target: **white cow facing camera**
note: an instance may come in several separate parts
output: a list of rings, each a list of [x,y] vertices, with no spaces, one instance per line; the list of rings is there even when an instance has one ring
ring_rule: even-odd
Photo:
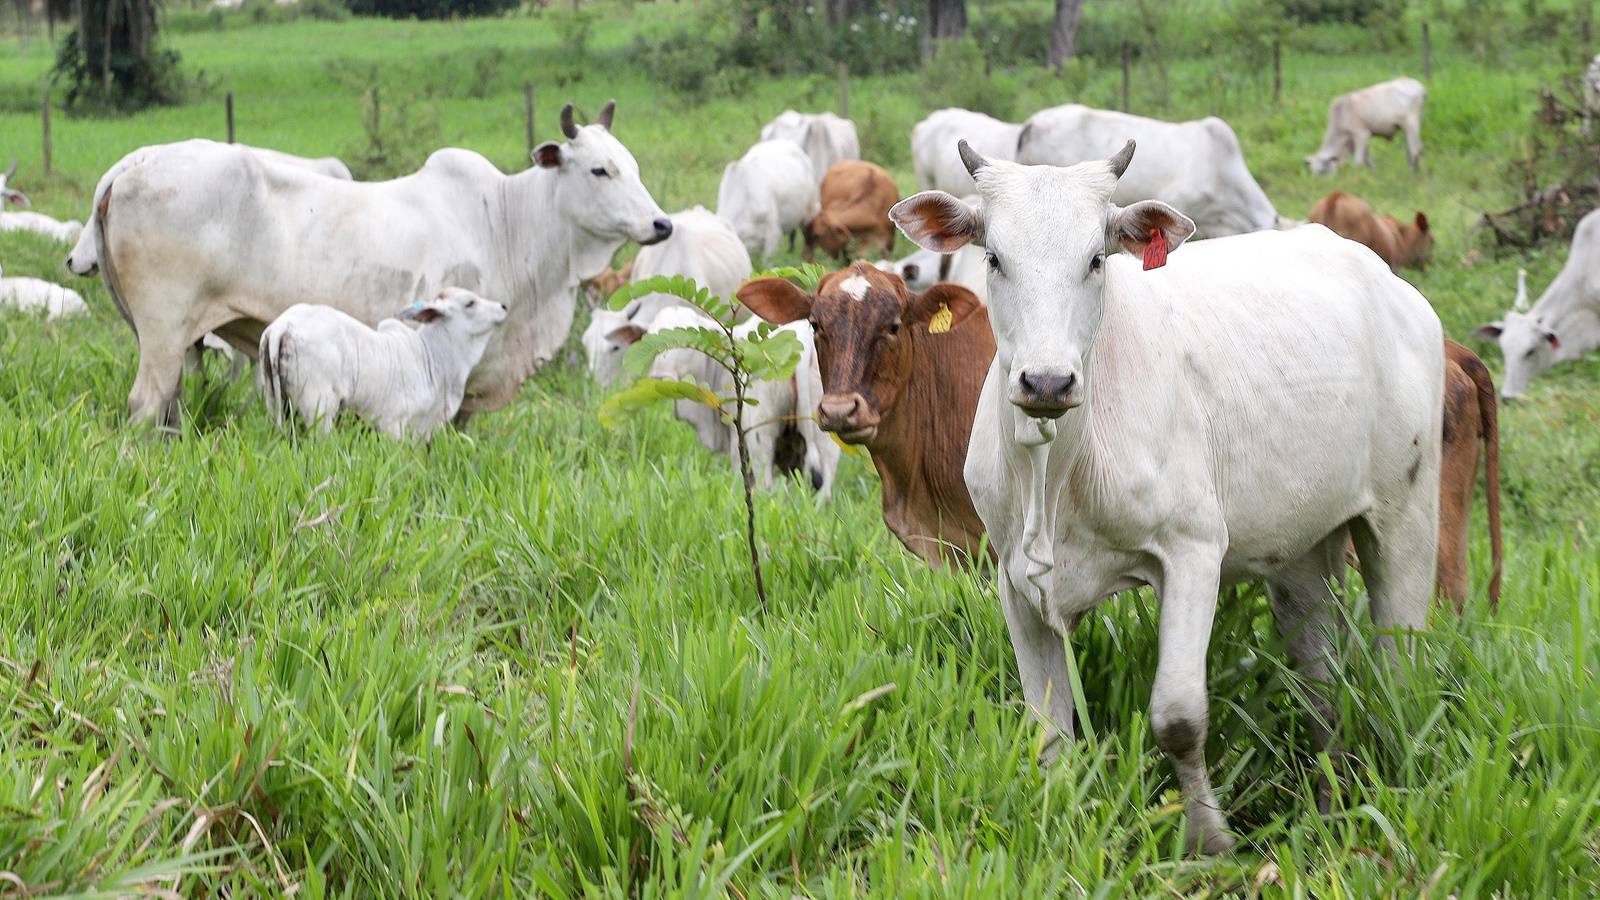
[[[339,412],[348,410],[391,437],[424,440],[459,411],[469,376],[482,357],[490,339],[508,315],[507,307],[460,288],[446,288],[431,300],[408,307],[395,319],[385,319],[374,329],[332,307],[307,304],[292,305],[261,334],[257,382],[277,424],[282,428],[292,411],[323,434],[330,433]],[[421,327],[413,329],[397,319],[415,320]]]

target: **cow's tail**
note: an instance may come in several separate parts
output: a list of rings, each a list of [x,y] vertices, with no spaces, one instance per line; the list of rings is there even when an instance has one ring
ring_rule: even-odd
[[[1499,439],[1497,397],[1491,374],[1481,360],[1473,357],[1466,361],[1466,370],[1475,383],[1485,448],[1485,483],[1487,515],[1491,546],[1492,564],[1492,575],[1489,587],[1490,611],[1497,611],[1502,587],[1503,561],[1503,543],[1501,525],[1500,492]]]
[[[123,298],[109,240],[110,217],[109,213],[115,180],[114,176],[106,185],[103,194],[96,202],[90,224],[96,229],[98,260],[103,281],[116,308],[138,337],[138,329]]]

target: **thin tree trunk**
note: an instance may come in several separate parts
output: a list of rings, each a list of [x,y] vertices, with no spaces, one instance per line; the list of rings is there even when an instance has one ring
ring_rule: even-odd
[[[1055,16],[1052,30],[1049,63],[1059,72],[1065,61],[1074,58],[1076,54],[1076,33],[1079,23],[1083,0],[1055,0]]]
[[[745,383],[743,375],[734,371],[735,402],[734,425],[736,433],[747,518],[746,525],[746,534],[755,587],[764,614],[768,609],[767,597],[756,538],[753,490],[753,473],[750,461],[744,418],[745,410]]]
[[[967,18],[965,0],[928,0],[928,22],[930,39],[936,44],[945,40],[959,38],[965,35],[967,28]]]

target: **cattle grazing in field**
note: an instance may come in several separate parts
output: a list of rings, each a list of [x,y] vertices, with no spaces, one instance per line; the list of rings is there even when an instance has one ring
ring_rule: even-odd
[[[1369,147],[1372,137],[1392,139],[1396,133],[1404,133],[1407,159],[1412,172],[1416,170],[1422,153],[1421,127],[1427,89],[1415,79],[1399,78],[1336,97],[1330,104],[1326,131],[1321,147],[1305,160],[1311,172],[1318,175],[1332,175],[1344,161],[1351,159],[1372,169]]]
[[[1430,259],[1434,241],[1427,217],[1419,210],[1412,222],[1402,223],[1392,216],[1375,214],[1369,204],[1357,197],[1335,190],[1312,207],[1307,221],[1323,225],[1341,236],[1371,248],[1394,271],[1411,266],[1423,268]]]
[[[717,213],[732,225],[752,258],[763,259],[776,253],[784,234],[790,235],[791,248],[794,234],[819,211],[819,193],[811,161],[796,144],[785,140],[771,140],[752,145],[742,158],[725,166],[718,193]]]
[[[816,410],[821,427],[868,450],[880,478],[884,523],[906,548],[933,566],[978,561],[984,530],[972,505],[962,473],[974,408],[995,345],[986,310],[972,292],[955,284],[939,284],[919,293],[910,292],[900,279],[861,262],[827,276],[812,296],[779,277],[752,281],[739,290],[739,300],[759,316],[778,324],[807,321],[814,323],[823,394]],[[932,324],[944,312],[949,321]]]
[[[1152,732],[1178,771],[1192,848],[1221,853],[1234,844],[1213,793],[1204,757],[1207,724],[1206,655],[1220,585],[1265,577],[1278,626],[1305,673],[1325,682],[1335,601],[1328,583],[1342,571],[1344,543],[1354,537],[1378,627],[1421,628],[1431,603],[1437,546],[1444,338],[1428,301],[1369,253],[1319,227],[1255,234],[1181,247],[1196,229],[1184,214],[1159,200],[1118,206],[1112,200],[1133,156],[1133,141],[1112,157],[1063,168],[988,161],[963,144],[959,149],[983,200],[981,211],[941,191],[920,193],[895,206],[893,220],[916,244],[941,253],[975,242],[988,250],[990,317],[998,348],[978,402],[964,477],[996,551],[999,589],[1027,702],[1062,735],[1072,735],[1074,710],[1063,637],[1088,610],[1119,591],[1149,584],[1160,598],[1159,659],[1151,701]],[[1331,744],[1333,706],[1322,696],[1312,730],[1319,752]]]
[[[1526,308],[1525,276],[1519,273],[1519,289],[1515,306],[1500,319],[1475,329],[1474,337],[1498,342],[1505,363],[1501,397],[1511,401],[1522,397],[1533,379],[1558,363],[1575,360],[1600,347],[1600,210],[1585,215],[1577,225],[1565,264],[1531,309]]]
[[[757,488],[771,488],[775,477],[800,472],[822,499],[829,498],[841,450],[819,427],[814,414],[823,393],[813,333],[808,323],[798,322],[785,326],[802,345],[802,354],[792,377],[752,384],[747,395],[757,403],[745,412],[752,471]],[[677,347],[656,355],[648,375],[653,378],[692,381],[724,397],[731,396],[732,384],[728,372],[701,351]],[[675,417],[693,427],[703,447],[715,453],[726,454],[738,470],[737,432],[716,410],[688,399],[674,401]],[[620,329],[612,338],[629,346],[645,335],[673,328],[717,328],[715,322],[691,307],[676,306],[663,309],[645,329],[633,324]],[[748,337],[761,323],[755,318],[734,328],[737,337]]]
[[[31,206],[29,198],[23,193],[10,186],[9,182],[17,173],[18,161],[13,159],[8,169],[0,178],[0,233],[15,232],[29,232],[63,243],[72,243],[78,240],[83,230],[83,224],[76,221],[63,222],[39,213],[5,211],[4,206],[9,205],[24,208]]]
[[[1492,573],[1488,591],[1491,609],[1498,608],[1503,564],[1503,545],[1500,520],[1498,411],[1493,380],[1486,366],[1471,350],[1453,341],[1445,341],[1445,357],[1440,484],[1440,530],[1437,563],[1437,593],[1452,603],[1458,612],[1463,611],[1469,591],[1468,556],[1472,504],[1478,469],[1480,442],[1483,450],[1485,491],[1492,560]]]
[[[385,319],[374,329],[334,307],[306,304],[291,306],[262,332],[259,350],[258,385],[278,426],[283,426],[292,412],[327,435],[341,412],[349,411],[382,432],[396,438],[424,438],[456,416],[472,369],[482,357],[492,334],[508,317],[507,307],[458,288],[446,288],[431,300],[415,304],[399,314],[422,324],[415,331],[397,319]]]
[[[857,160],[861,157],[859,137],[854,123],[831,112],[806,114],[786,109],[761,129],[760,141],[787,140],[799,146],[811,161],[814,180],[819,184],[834,164],[842,160]]]
[[[166,145],[151,145],[137,149],[125,156],[102,176],[96,187],[88,220],[66,260],[67,269],[75,274],[87,277],[97,273],[99,265],[99,244],[98,209],[109,185],[121,172],[151,156],[192,143],[202,146],[211,145],[209,140]],[[353,181],[349,168],[338,158],[305,158],[270,149],[234,144],[228,145],[250,151],[265,162],[296,167],[317,174],[343,181]]]
[[[806,225],[806,255],[809,260],[815,248],[842,260],[846,257],[852,242],[882,249],[885,253],[893,250],[896,232],[888,217],[888,211],[899,199],[898,190],[891,176],[881,167],[869,162],[850,160],[835,164],[821,184],[820,211]]]
[[[1116,183],[1112,203],[1131,204],[1141,200],[1158,199],[1181,208],[1196,225],[1199,237],[1210,238],[1277,228],[1285,224],[1248,169],[1237,137],[1228,123],[1217,117],[1174,123],[1078,105],[1066,105],[1044,110],[1027,119],[1018,141],[1017,162],[1067,167],[1080,162],[1106,159],[1131,137],[1147,148]]]
[[[0,307],[28,311],[44,309],[48,320],[85,315],[88,311],[87,305],[81,296],[75,291],[41,279],[24,277],[6,277],[0,269]]]
[[[144,154],[106,181],[98,202],[99,260],[110,294],[134,329],[140,348],[139,371],[128,399],[133,420],[175,425],[184,350],[209,330],[254,356],[263,325],[294,303],[331,305],[366,323],[375,323],[449,285],[503,299],[511,312],[469,380],[459,417],[499,407],[564,343],[571,328],[578,282],[600,271],[627,239],[649,244],[669,238],[672,226],[643,184],[633,155],[610,132],[614,104],[607,103],[594,124],[577,127],[569,104],[561,113],[564,142],[548,142],[534,149],[532,169],[508,177],[477,153],[458,149],[437,150],[415,174],[380,183],[343,182],[268,161],[243,148],[192,141]]]
[[[750,257],[735,231],[725,220],[699,206],[670,215],[674,234],[666,241],[644,248],[627,267],[632,282],[662,276],[688,277],[717,297],[731,297],[753,269]],[[669,294],[651,293],[633,300],[623,310],[596,309],[581,338],[591,375],[601,386],[612,384],[620,375],[623,354],[664,309],[682,304],[679,299]]]
[[[1015,160],[1022,125],[1003,121],[982,113],[959,108],[946,108],[931,113],[914,126],[910,138],[912,160],[919,190],[942,190],[957,196],[970,195],[974,190],[973,183],[955,150],[958,140],[965,140],[976,150],[991,159]]]

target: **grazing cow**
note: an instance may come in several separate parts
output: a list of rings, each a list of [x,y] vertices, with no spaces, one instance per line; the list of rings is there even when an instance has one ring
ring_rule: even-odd
[[[786,110],[762,128],[759,136],[762,141],[787,140],[800,146],[812,163],[814,180],[819,184],[834,164],[842,160],[856,160],[861,158],[859,137],[854,123],[831,112],[805,114],[792,110]]]
[[[1480,441],[1483,447],[1486,503],[1492,560],[1492,574],[1488,590],[1491,609],[1497,609],[1500,596],[1503,558],[1499,495],[1499,441],[1495,387],[1487,367],[1471,350],[1453,341],[1445,341],[1439,548],[1437,560],[1437,592],[1462,613],[1469,592],[1468,559],[1472,502],[1478,469]]]
[[[908,550],[937,568],[946,563],[962,564],[979,560],[985,534],[962,476],[974,408],[995,346],[986,311],[974,293],[956,284],[938,284],[919,294],[909,291],[903,281],[861,262],[827,276],[812,296],[785,280],[772,277],[751,282],[739,290],[738,299],[759,316],[778,324],[806,321],[814,323],[823,392],[817,411],[821,426],[846,442],[867,447],[880,478],[884,523]],[[946,311],[950,321],[934,325],[935,318]],[[993,562],[992,548],[983,558]]]
[[[22,208],[30,207],[31,203],[26,194],[9,186],[10,179],[15,176],[18,166],[18,162],[14,157],[9,168],[0,178],[0,233],[13,232],[31,232],[62,243],[72,243],[78,240],[83,230],[83,224],[76,221],[63,222],[42,214],[31,212],[10,212],[3,209],[8,204]]]
[[[673,236],[666,241],[643,249],[629,265],[632,282],[660,276],[688,277],[718,297],[730,298],[752,271],[751,259],[737,234],[725,220],[699,206],[672,214]],[[619,311],[597,308],[581,338],[590,371],[598,385],[610,385],[620,376],[623,353],[664,309],[682,304],[678,297],[654,292],[638,298]]]
[[[1596,55],[1587,68],[1583,77],[1582,92],[1582,130],[1584,134],[1588,134],[1591,128],[1592,122],[1596,115],[1600,115],[1600,55]]]
[[[24,277],[5,277],[0,269],[0,308],[10,308],[28,311],[44,309],[48,320],[85,315],[88,311],[86,303],[77,292],[41,279]]]
[[[100,259],[107,287],[138,336],[141,363],[128,402],[133,420],[175,425],[183,351],[209,330],[254,356],[261,327],[294,302],[329,304],[368,324],[387,318],[411,302],[451,285],[505,299],[511,314],[472,374],[459,416],[498,407],[563,344],[571,327],[578,282],[602,269],[625,240],[652,243],[667,239],[672,227],[640,180],[637,162],[609,130],[614,106],[608,102],[594,125],[576,126],[570,104],[561,112],[565,143],[547,142],[533,151],[534,168],[508,177],[477,153],[456,149],[436,151],[416,174],[379,183],[341,182],[269,162],[242,148],[195,142],[159,149],[134,162],[107,182],[99,203]]]
[[[1442,328],[1426,299],[1367,252],[1317,226],[1201,242],[1166,260],[1196,230],[1189,218],[1161,201],[1111,202],[1133,155],[1133,141],[1111,158],[1062,168],[987,161],[964,144],[959,148],[983,199],[982,212],[941,191],[920,193],[898,204],[891,216],[913,242],[941,253],[975,242],[987,247],[991,321],[998,346],[975,417],[964,476],[997,553],[997,579],[1027,702],[1063,736],[1073,733],[1073,707],[1063,637],[1088,610],[1121,590],[1149,584],[1160,599],[1159,657],[1151,703],[1152,732],[1177,769],[1192,847],[1219,853],[1233,846],[1206,771],[1206,655],[1220,585],[1265,577],[1278,625],[1310,679],[1326,680],[1334,599],[1328,583],[1341,570],[1345,540],[1354,536],[1378,627],[1422,627],[1430,607],[1437,546],[1443,362]],[[1319,752],[1332,741],[1332,705],[1318,700],[1312,734]]]
[[[1427,89],[1415,79],[1399,78],[1336,97],[1330,104],[1326,132],[1321,146],[1316,153],[1306,158],[1307,167],[1316,175],[1334,174],[1342,162],[1350,158],[1372,169],[1369,146],[1372,137],[1392,139],[1397,132],[1404,132],[1408,163],[1412,171],[1416,171],[1423,148],[1420,134]]]
[[[1179,208],[1196,223],[1199,237],[1209,238],[1272,229],[1285,224],[1251,174],[1232,128],[1220,118],[1210,117],[1178,124],[1078,105],[1066,105],[1044,110],[1027,119],[1019,139],[1017,160],[1022,163],[1067,166],[1086,161],[1103,160],[1131,137],[1147,148],[1116,183],[1112,203],[1129,204],[1156,198]]]
[[[951,254],[941,254],[919,249],[898,261],[880,261],[876,267],[883,271],[898,275],[912,292],[922,292],[941,282],[952,282],[968,288],[983,302],[987,298],[987,263],[982,248],[969,244]]]
[[[852,241],[880,247],[885,252],[893,251],[896,231],[888,218],[888,211],[899,199],[898,190],[891,176],[882,168],[870,162],[847,160],[835,164],[821,184],[821,210],[806,225],[806,259],[811,259],[815,248],[819,247],[826,253],[843,261]]]
[[[330,433],[340,411],[350,411],[384,433],[397,438],[425,438],[454,417],[461,404],[470,372],[482,357],[492,334],[508,317],[507,307],[462,289],[446,288],[432,299],[402,310],[399,317],[422,323],[416,331],[394,318],[381,321],[375,329],[331,306],[294,304],[263,331],[259,348],[258,384],[277,424],[282,428],[291,411],[324,434]]]
[[[800,322],[785,326],[802,344],[802,355],[791,378],[754,383],[746,394],[757,403],[746,411],[747,439],[755,484],[763,490],[771,488],[775,476],[802,472],[821,498],[829,498],[841,449],[818,427],[814,414],[823,392],[812,330],[808,324]],[[681,348],[661,352],[652,362],[649,377],[693,381],[723,397],[731,397],[732,385],[726,370],[699,351]],[[693,426],[703,447],[715,453],[726,453],[738,469],[737,433],[715,410],[689,400],[674,401],[676,418]],[[646,329],[632,324],[618,330],[613,339],[628,345],[643,336],[671,328],[717,328],[714,322],[692,307],[675,306],[663,310]],[[745,338],[762,323],[753,319],[736,327],[735,335]]]
[[[1577,225],[1565,265],[1530,310],[1526,306],[1525,274],[1519,273],[1519,289],[1513,309],[1500,318],[1473,331],[1474,337],[1497,341],[1504,358],[1504,378],[1501,389],[1502,398],[1509,401],[1522,398],[1531,380],[1556,364],[1580,358],[1600,347],[1600,210],[1585,215]]]
[[[172,145],[153,145],[137,149],[124,157],[102,176],[96,187],[88,221],[66,261],[67,268],[75,274],[87,277],[97,273],[99,265],[99,231],[97,213],[108,186],[122,171],[154,154],[192,143],[197,150],[213,144],[208,141],[195,141]],[[236,144],[230,145],[251,151],[265,162],[297,167],[323,176],[345,181],[353,180],[348,167],[335,157],[305,158],[269,149]]]
[[[931,113],[917,124],[911,132],[911,154],[919,190],[942,190],[958,196],[971,195],[975,189],[973,183],[955,150],[957,141],[965,139],[976,150],[991,159],[1012,160],[1016,158],[1018,141],[1023,125],[1005,122],[982,113],[959,108],[946,108]]]
[[[1425,267],[1430,258],[1434,242],[1427,217],[1419,210],[1411,223],[1401,223],[1391,215],[1377,216],[1365,201],[1346,193],[1335,191],[1326,196],[1313,207],[1308,216],[1310,222],[1323,225],[1341,236],[1371,248],[1394,272],[1406,266]]]
[[[732,224],[752,258],[766,258],[777,252],[782,236],[789,233],[792,247],[793,233],[819,212],[819,193],[811,161],[796,144],[785,140],[770,140],[754,144],[741,159],[726,166],[718,191],[717,213]]]

